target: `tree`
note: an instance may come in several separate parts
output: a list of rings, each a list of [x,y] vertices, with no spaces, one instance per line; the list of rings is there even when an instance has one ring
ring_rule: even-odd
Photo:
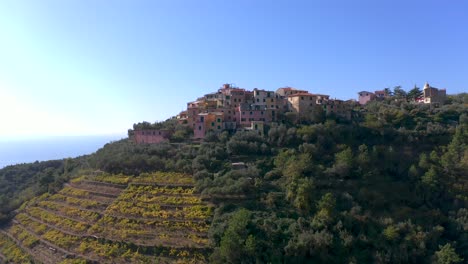
[[[325,121],[325,112],[321,105],[315,105],[313,108],[313,110],[311,116],[311,121],[314,123],[321,123]]]
[[[388,96],[393,96],[393,92],[389,87],[385,87],[387,88],[384,88],[385,95]]]
[[[228,263],[241,263],[246,261],[252,252],[255,252],[255,237],[249,234],[247,227],[250,221],[251,216],[251,212],[245,209],[241,209],[234,213],[222,238],[221,239],[219,251],[215,253],[223,259]]]
[[[455,251],[455,249],[448,243],[443,246],[439,246],[439,250],[435,252],[435,263],[440,264],[449,264],[462,262],[463,260]]]
[[[351,148],[347,147],[344,150],[335,154],[335,161],[333,167],[327,171],[329,172],[343,178],[349,177],[353,162],[353,154]]]
[[[394,96],[400,99],[402,98],[406,98],[407,94],[402,88],[401,86],[395,86],[394,89]]]
[[[415,101],[417,99],[422,97],[423,93],[420,88],[415,85],[414,88],[409,91],[407,95],[407,99],[411,101]]]
[[[427,186],[431,189],[433,189],[437,188],[439,182],[437,173],[434,167],[431,167],[421,178],[422,183]]]
[[[317,203],[317,211],[314,217],[312,222],[312,226],[316,228],[323,228],[325,227],[332,221],[335,210],[336,204],[336,199],[333,195],[332,193],[326,193],[326,194],[322,196],[320,200]]]
[[[294,202],[293,202],[295,207],[299,210],[306,213],[310,211],[312,207],[312,202],[314,187],[313,181],[310,179],[300,179],[298,182],[295,194]]]

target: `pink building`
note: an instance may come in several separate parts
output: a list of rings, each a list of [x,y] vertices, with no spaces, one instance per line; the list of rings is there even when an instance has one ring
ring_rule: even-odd
[[[362,91],[358,93],[359,95],[359,100],[358,98],[359,104],[363,105],[375,99],[375,94],[371,92],[366,91]]]
[[[268,123],[272,122],[276,120],[276,114],[277,110],[276,109],[272,109],[260,106],[256,106],[252,107],[253,106],[246,104],[244,104],[240,106],[238,113],[238,114],[240,122],[238,122],[239,125],[243,127],[247,127],[251,126],[251,123],[255,121],[259,121]]]
[[[134,133],[134,139],[135,143],[140,144],[144,143],[148,144],[152,144],[164,142],[168,142],[171,135],[171,132],[167,130],[143,129],[145,130],[135,130]]]
[[[188,116],[187,111],[182,111],[177,117],[178,123],[181,124],[188,124]]]
[[[377,90],[379,91],[375,91],[374,93],[377,99],[384,99],[387,95],[385,91],[383,90]]]

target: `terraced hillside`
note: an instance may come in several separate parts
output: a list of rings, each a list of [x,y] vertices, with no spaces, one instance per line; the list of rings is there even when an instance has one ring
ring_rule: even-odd
[[[204,263],[211,250],[207,236],[213,208],[194,193],[193,179],[184,174],[155,172],[134,177],[122,175],[86,175],[72,181],[59,192],[53,195],[47,194],[36,198],[23,205],[10,225],[1,230],[0,239],[0,262],[23,263],[33,262],[40,263],[158,263]]]

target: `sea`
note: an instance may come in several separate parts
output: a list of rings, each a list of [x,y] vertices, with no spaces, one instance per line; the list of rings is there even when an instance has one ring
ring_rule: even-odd
[[[126,135],[101,135],[97,136],[72,136],[48,137],[25,139],[0,139],[0,169],[5,167],[5,166],[38,161],[54,160],[59,159],[70,158],[93,153],[104,146],[107,143],[119,140],[126,137]]]

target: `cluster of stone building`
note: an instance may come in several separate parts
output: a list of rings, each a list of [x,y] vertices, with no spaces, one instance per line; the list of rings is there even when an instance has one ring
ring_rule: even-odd
[[[319,111],[326,115],[335,115],[344,118],[350,118],[352,105],[356,104],[354,100],[345,101],[336,99],[331,99],[329,95],[313,94],[307,91],[288,87],[280,88],[275,91],[269,91],[255,88],[251,91],[225,84],[216,92],[207,94],[192,102],[187,103],[187,109],[181,112],[177,117],[179,123],[188,126],[193,129],[193,139],[203,139],[209,132],[252,130],[261,135],[265,133],[266,128],[274,123],[281,122],[284,114],[290,112],[299,120],[312,115],[315,111]],[[135,130],[134,135],[136,143],[158,143],[169,140],[170,133],[164,130]]]
[[[349,117],[351,108],[343,100],[331,99],[328,95],[312,94],[307,91],[288,87],[280,88],[275,91],[270,91],[258,89],[251,91],[235,87],[229,84],[224,84],[217,92],[211,93],[199,98],[195,101],[187,103],[187,110],[180,113],[177,118],[181,124],[185,124],[192,128],[194,132],[193,139],[203,139],[208,132],[217,132],[225,130],[253,130],[260,134],[265,133],[265,127],[273,123],[279,122],[286,112],[290,112],[295,113],[298,119],[310,115],[313,111],[317,111],[317,107],[326,114],[333,114],[345,117]]]
[[[207,94],[194,101],[187,103],[187,109],[181,112],[177,117],[179,124],[185,125],[193,129],[193,140],[203,139],[210,132],[249,130],[255,131],[262,136],[265,132],[266,128],[281,121],[289,112],[299,120],[309,117],[318,112],[325,115],[333,115],[347,119],[351,119],[351,110],[358,103],[362,105],[374,100],[380,100],[390,96],[384,91],[369,92],[365,91],[359,92],[359,101],[351,100],[346,101],[335,99],[331,99],[329,95],[314,94],[307,91],[289,87],[280,88],[275,91],[264,90],[255,88],[251,91],[239,88],[229,84],[225,84],[216,92]],[[148,129],[134,130],[134,138],[137,143],[157,143],[168,141],[171,136],[171,132],[167,130]],[[422,103],[441,104],[445,101],[446,91],[432,87],[426,83],[423,92],[423,97],[417,100]]]
[[[446,89],[439,89],[431,86],[426,82],[423,89],[423,93],[421,98],[416,98],[415,101],[417,103],[421,103],[437,105],[441,105],[445,102],[446,98]],[[383,90],[373,92],[365,91],[358,92],[358,96],[359,94],[358,100],[359,104],[363,105],[371,101],[380,100],[390,97],[390,94]]]

